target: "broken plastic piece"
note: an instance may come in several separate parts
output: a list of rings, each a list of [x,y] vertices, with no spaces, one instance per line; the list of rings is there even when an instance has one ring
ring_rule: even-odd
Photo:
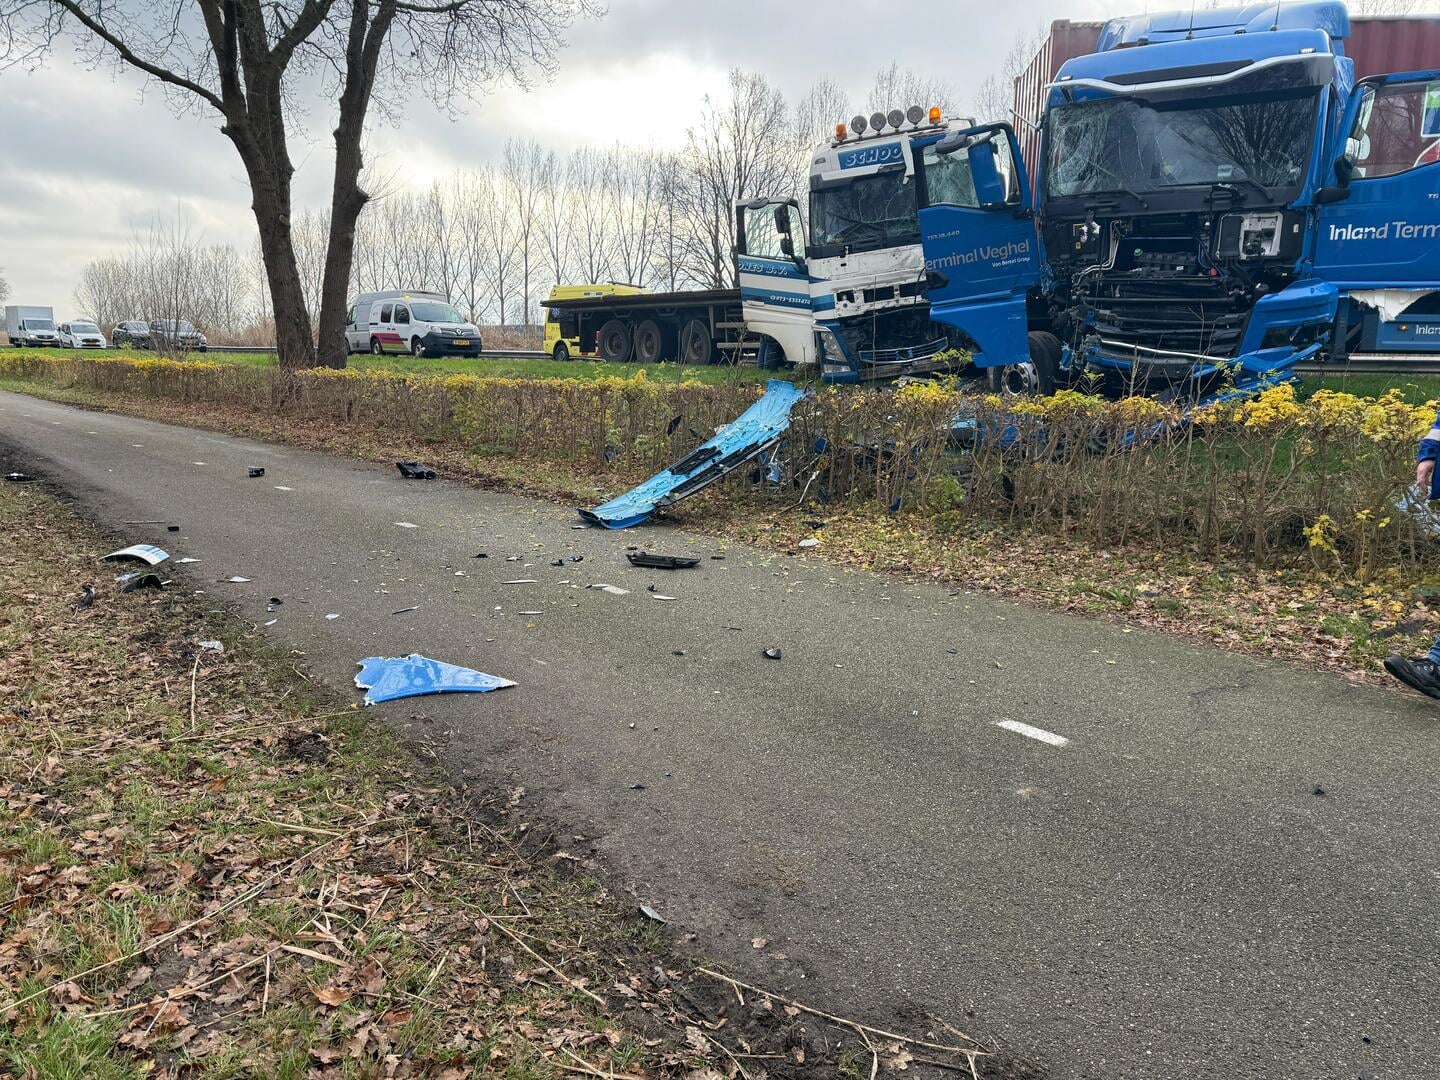
[[[780,648],[776,647],[771,647],[764,650],[764,655],[768,658],[774,660],[780,660],[782,657],[782,652]]]
[[[223,654],[225,650],[222,642],[218,640],[205,640],[198,643],[203,650],[215,651]]]
[[[167,532],[178,532],[180,527],[177,525],[167,525]]]
[[[236,575],[226,580],[231,583],[249,583],[252,579]]]
[[[437,475],[434,470],[416,461],[400,461],[395,463],[403,478],[410,479],[435,479]]]
[[[500,582],[500,584],[507,585],[538,583],[537,579],[514,579]]]
[[[185,557],[176,561],[181,564],[186,564],[195,563],[199,561],[198,559],[190,557]]]
[[[151,566],[155,566],[169,558],[168,553],[154,545],[146,544],[137,544],[126,548],[117,550],[102,557],[106,560],[134,559]]]
[[[73,602],[73,606],[78,610],[89,608],[93,603],[95,595],[95,588],[93,584],[86,584],[82,592]]]
[[[674,417],[667,425],[665,432],[666,436],[673,434],[683,420],[683,414]]]
[[[273,596],[268,599],[269,604],[278,606],[283,604],[283,599],[279,597]]]
[[[578,511],[584,520],[612,529],[627,528],[647,520],[655,511],[696,493],[777,444],[789,425],[791,410],[806,394],[792,383],[781,380],[769,380],[765,394],[732,423],[722,426],[714,437],[670,467],[628,492],[597,507]]]
[[[411,529],[419,527],[416,524],[405,521],[399,521],[394,523],[396,526]]]
[[[820,543],[819,539],[811,538],[800,540],[798,547],[805,549],[818,547]]]
[[[265,467],[252,467],[254,466],[248,468],[248,476],[251,478],[257,478],[265,476]]]
[[[647,905],[641,904],[638,908],[639,912],[646,918],[650,920],[663,925],[667,925],[668,921],[661,916],[656,910]]]
[[[628,595],[630,591],[610,584],[597,583],[587,586],[587,588],[594,589],[598,589],[614,595]]]
[[[673,596],[657,593],[652,593],[652,599],[659,601],[675,601],[679,598]]]
[[[164,583],[157,575],[148,573],[138,573],[124,576],[128,579],[122,588],[122,593],[129,593],[140,589],[149,588],[159,589],[163,588]]]
[[[35,478],[27,474],[19,472],[11,472],[4,477],[8,481],[18,483],[24,483],[33,482]]]
[[[340,617],[339,613],[330,613],[325,615],[325,620],[330,621],[336,620]]]
[[[565,564],[565,560],[562,558],[553,560],[550,564],[552,566],[559,567],[563,567]]]
[[[638,567],[671,570],[696,567],[701,560],[697,557],[684,557],[640,552],[638,553],[627,553],[627,558],[631,564]]]
[[[419,606],[410,606],[391,612],[391,615],[397,615],[417,611]]]
[[[369,657],[359,662],[360,671],[355,678],[356,687],[367,690],[364,703],[370,704],[414,696],[453,692],[483,692],[518,685],[509,680],[412,653],[402,658]]]

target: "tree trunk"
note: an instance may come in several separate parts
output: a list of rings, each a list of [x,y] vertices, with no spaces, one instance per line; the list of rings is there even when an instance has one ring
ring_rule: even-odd
[[[346,315],[358,219],[370,197],[360,186],[359,179],[363,164],[361,140],[380,53],[396,13],[394,0],[379,0],[372,19],[370,4],[364,0],[354,0],[347,40],[347,75],[339,102],[339,117],[334,134],[336,149],[330,224],[321,294],[319,333],[319,363],[326,367],[344,368],[349,351],[345,335]]]

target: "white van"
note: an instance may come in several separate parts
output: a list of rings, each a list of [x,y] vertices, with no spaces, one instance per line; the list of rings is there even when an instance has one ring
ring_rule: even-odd
[[[482,346],[479,330],[474,324],[463,319],[442,294],[417,290],[389,290],[384,292],[361,294],[347,312],[346,338],[348,351],[377,354],[407,352],[416,357],[453,355],[479,357]]]

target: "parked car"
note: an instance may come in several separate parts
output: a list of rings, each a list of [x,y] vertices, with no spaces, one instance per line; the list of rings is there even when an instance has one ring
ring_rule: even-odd
[[[407,352],[418,357],[453,355],[478,357],[483,346],[476,324],[465,320],[441,294],[418,291],[392,290],[377,294],[362,294],[351,307],[347,317],[346,339],[349,352],[394,353]]]
[[[155,348],[169,348],[185,351],[207,352],[208,341],[203,333],[199,332],[192,323],[186,320],[156,320],[150,324],[152,342]]]
[[[59,338],[61,346],[75,348],[96,348],[103,349],[107,347],[106,340],[98,325],[93,322],[84,320],[75,320],[59,325]]]
[[[151,348],[152,343],[152,337],[150,328],[147,322],[140,320],[127,320],[116,324],[112,331],[112,342],[115,347]]]

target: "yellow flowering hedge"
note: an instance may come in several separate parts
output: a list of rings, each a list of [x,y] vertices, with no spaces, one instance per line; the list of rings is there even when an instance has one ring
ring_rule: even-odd
[[[964,393],[948,382],[917,382],[894,389],[822,389],[794,411],[790,433],[777,452],[783,479],[757,486],[782,499],[868,500],[892,510],[942,515],[945,523],[1003,524],[1106,545],[1134,542],[1265,562],[1301,559],[1367,576],[1388,565],[1428,566],[1438,560],[1427,516],[1398,506],[1413,481],[1415,444],[1434,419],[1435,406],[1410,406],[1396,390],[1375,399],[1321,389],[1303,401],[1289,384],[1253,397],[1190,411],[1142,396],[1112,402],[1070,390],[1025,402]],[[607,473],[614,488],[665,467],[741,413],[759,395],[758,387],[657,383],[644,377],[538,380],[351,369],[290,372],[197,360],[119,359],[0,352],[0,377],[184,402],[207,403],[317,422],[387,431],[472,452]],[[756,474],[743,470],[720,494],[750,495]]]

